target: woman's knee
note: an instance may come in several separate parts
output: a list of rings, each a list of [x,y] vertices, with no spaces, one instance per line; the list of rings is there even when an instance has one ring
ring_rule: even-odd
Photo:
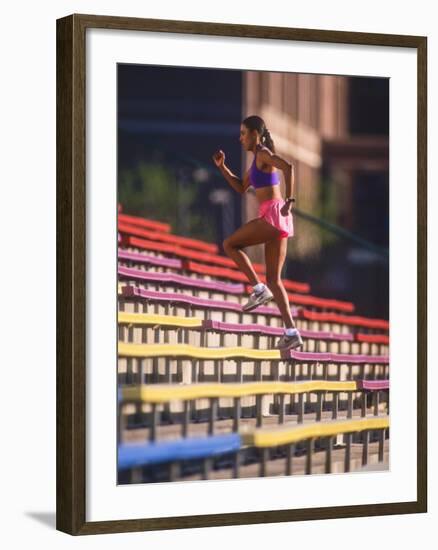
[[[223,248],[226,252],[233,249],[238,248],[230,237],[229,237],[225,239],[224,238],[223,245],[222,243]]]
[[[224,252],[227,253],[231,250],[232,246],[229,238],[225,238],[223,242],[222,244]]]

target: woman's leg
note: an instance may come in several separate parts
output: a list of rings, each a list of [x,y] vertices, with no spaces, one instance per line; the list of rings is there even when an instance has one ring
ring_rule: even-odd
[[[273,226],[262,219],[258,218],[248,222],[238,229],[229,237],[224,240],[223,245],[224,250],[228,256],[234,260],[237,265],[248,278],[250,284],[254,286],[260,282],[260,280],[253,267],[247,255],[242,250],[242,248],[253,245],[264,243],[278,237],[279,231]]]
[[[281,271],[286,257],[287,247],[287,238],[278,238],[265,243],[266,278],[267,285],[271,291],[278,306],[280,311],[286,328],[296,328],[290,310],[289,302],[287,294],[281,279]]]

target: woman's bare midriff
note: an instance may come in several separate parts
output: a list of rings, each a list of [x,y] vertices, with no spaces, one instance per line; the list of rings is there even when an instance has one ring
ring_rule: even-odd
[[[274,186],[266,186],[255,190],[256,197],[259,203],[259,204],[267,200],[276,199],[283,199],[280,189],[280,185],[276,185]]]

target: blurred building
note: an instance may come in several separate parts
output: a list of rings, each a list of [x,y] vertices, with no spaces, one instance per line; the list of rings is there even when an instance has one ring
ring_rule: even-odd
[[[387,79],[246,71],[243,78],[243,118],[255,114],[263,118],[273,138],[277,154],[295,163],[295,195],[297,199],[297,208],[316,217],[329,217],[330,221],[375,242],[382,237],[383,231],[377,229],[377,235],[372,235],[373,221],[378,220],[377,227],[387,226],[388,210],[389,146],[388,141],[389,119],[389,84]],[[321,232],[318,227],[307,223],[304,231],[299,232],[300,238],[292,240],[294,257],[303,259],[319,255],[322,247]],[[249,220],[257,215],[257,203],[253,193],[248,193],[242,207],[243,220]],[[262,246],[252,249],[252,259],[262,260]],[[252,161],[252,155],[247,155],[243,160],[242,170],[246,171]],[[329,202],[327,195],[331,196],[332,210],[327,213],[322,205]],[[302,222],[295,217],[296,230]]]

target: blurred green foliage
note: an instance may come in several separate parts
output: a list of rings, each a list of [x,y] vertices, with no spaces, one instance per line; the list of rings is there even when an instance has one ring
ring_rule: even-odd
[[[312,215],[324,221],[328,224],[332,224],[335,226],[339,223],[340,207],[341,202],[340,197],[340,189],[336,182],[329,180],[321,180],[319,185],[320,193],[320,198]],[[339,235],[335,232],[328,230],[323,226],[319,226],[321,243],[324,247],[328,245],[335,244],[339,241]]]
[[[146,218],[169,223],[173,233],[190,237],[197,238],[212,242],[216,241],[216,229],[215,224],[211,224],[211,219],[203,214],[204,208],[199,194],[206,192],[201,188],[203,184],[195,181],[191,178],[182,179],[177,176],[175,170],[159,163],[141,161],[133,168],[120,171],[118,185],[118,201],[122,206],[125,213]]]

